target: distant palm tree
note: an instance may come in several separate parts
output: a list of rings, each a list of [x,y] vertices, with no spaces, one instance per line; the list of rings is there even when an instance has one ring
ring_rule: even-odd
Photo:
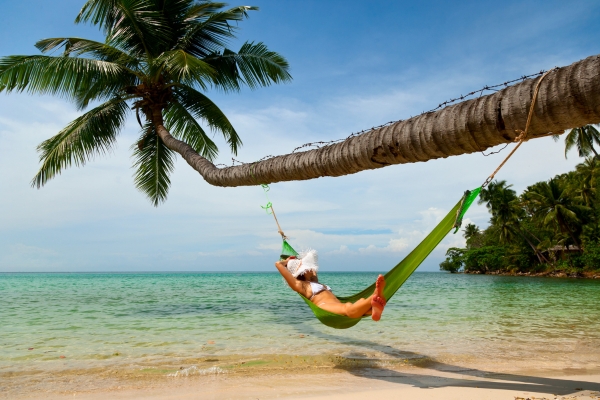
[[[83,165],[95,156],[112,151],[119,132],[123,129],[128,111],[133,107],[142,130],[134,149],[135,184],[156,205],[165,200],[170,183],[169,174],[173,171],[175,153],[159,136],[159,130],[167,128],[175,138],[187,143],[189,150],[211,161],[219,151],[198,120],[212,130],[222,134],[234,155],[241,144],[241,139],[226,116],[204,93],[212,87],[226,92],[237,91],[244,85],[254,88],[291,80],[287,61],[280,55],[267,49],[263,43],[245,42],[237,53],[227,47],[227,41],[236,37],[237,22],[248,17],[247,12],[258,8],[242,6],[224,10],[225,4],[208,1],[182,0],[89,0],[82,8],[75,22],[89,22],[100,27],[106,35],[104,43],[78,38],[54,38],[38,41],[35,46],[44,53],[63,48],[62,55],[7,56],[0,59],[0,91],[27,91],[31,93],[54,94],[73,101],[81,111],[93,104],[93,108],[69,124],[55,136],[39,144],[41,167],[31,183],[39,188],[72,164]]]
[[[600,173],[600,162],[597,158],[587,157],[584,162],[576,166],[576,178],[572,180],[576,185],[574,191],[583,204],[589,207],[592,205],[596,197],[597,189],[597,180]]]
[[[534,212],[534,216],[541,222],[543,226],[551,226],[564,235],[568,235],[572,239],[573,243],[581,249],[581,245],[578,235],[582,222],[581,215],[590,209],[583,205],[577,204],[574,198],[570,193],[568,188],[555,179],[551,179],[546,182],[540,182],[530,187],[523,195],[524,201],[526,201]]]
[[[463,235],[465,239],[469,240],[469,239],[474,237],[480,234],[481,232],[479,228],[479,227],[474,224],[469,224],[465,226]]]
[[[479,205],[485,203],[492,216],[491,222],[499,228],[499,238],[501,243],[509,243],[514,237],[515,229],[518,225],[519,219],[523,210],[519,207],[518,198],[515,191],[511,189],[512,185],[507,185],[506,181],[493,181],[485,188],[480,191]]]
[[[592,152],[595,158],[599,156],[593,144],[600,145],[600,132],[592,125],[586,125],[581,127],[571,129],[565,138],[565,158],[567,158],[567,154],[573,147],[577,148],[579,157],[588,157]],[[555,140],[557,140],[558,136],[554,136]]]
[[[540,262],[549,262],[546,258],[532,241],[533,240],[541,241],[521,226],[521,221],[525,214],[521,201],[517,196],[515,191],[511,189],[512,185],[507,185],[507,181],[501,181],[493,181],[486,188],[482,189],[480,193],[479,204],[485,204],[492,215],[491,221],[492,225],[495,225],[499,234],[499,241],[506,244],[511,243],[517,236],[525,241],[536,255]]]
[[[473,224],[469,224],[465,226],[463,236],[466,240],[467,248],[476,247],[480,247],[481,243],[481,231],[477,225]]]

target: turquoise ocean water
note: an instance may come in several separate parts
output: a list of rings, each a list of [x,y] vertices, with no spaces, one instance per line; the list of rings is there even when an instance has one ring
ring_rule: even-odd
[[[562,367],[581,367],[600,366],[600,280],[585,280],[415,273],[388,304],[381,322],[364,321],[349,330],[335,330],[319,324],[299,296],[292,292],[276,273],[92,273],[14,274],[0,274],[0,372],[60,368],[68,361],[70,367],[91,368],[123,364],[139,364],[190,357],[237,356],[244,357],[269,354],[350,354],[383,358],[401,355],[425,356],[448,362],[466,360],[500,360],[508,363],[529,359]],[[376,273],[322,273],[319,278],[340,295],[356,292],[374,281]]]

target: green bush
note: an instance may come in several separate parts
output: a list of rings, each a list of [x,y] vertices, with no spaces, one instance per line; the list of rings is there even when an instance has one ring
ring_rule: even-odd
[[[451,273],[458,273],[463,266],[463,257],[464,249],[454,248],[450,248],[446,254],[447,259],[440,264],[440,270],[447,271]]]

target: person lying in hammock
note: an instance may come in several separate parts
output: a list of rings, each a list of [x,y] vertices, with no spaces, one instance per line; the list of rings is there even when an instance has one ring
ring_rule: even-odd
[[[386,303],[382,293],[385,286],[385,280],[383,275],[379,275],[376,282],[376,287],[373,294],[366,299],[362,298],[353,303],[343,303],[332,293],[331,288],[318,282],[317,274],[318,270],[318,258],[316,250],[311,250],[304,253],[298,258],[292,256],[283,261],[278,261],[274,264],[278,270],[291,288],[315,304],[320,308],[327,311],[352,318],[357,318],[366,315],[370,315],[374,321],[379,321]]]

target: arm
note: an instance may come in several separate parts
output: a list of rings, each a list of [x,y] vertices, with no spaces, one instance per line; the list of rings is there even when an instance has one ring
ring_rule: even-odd
[[[279,261],[275,262],[275,266],[291,288],[295,291],[305,296],[306,298],[305,290],[302,284],[302,282],[293,277],[287,268],[287,263],[290,258],[283,261]]]

